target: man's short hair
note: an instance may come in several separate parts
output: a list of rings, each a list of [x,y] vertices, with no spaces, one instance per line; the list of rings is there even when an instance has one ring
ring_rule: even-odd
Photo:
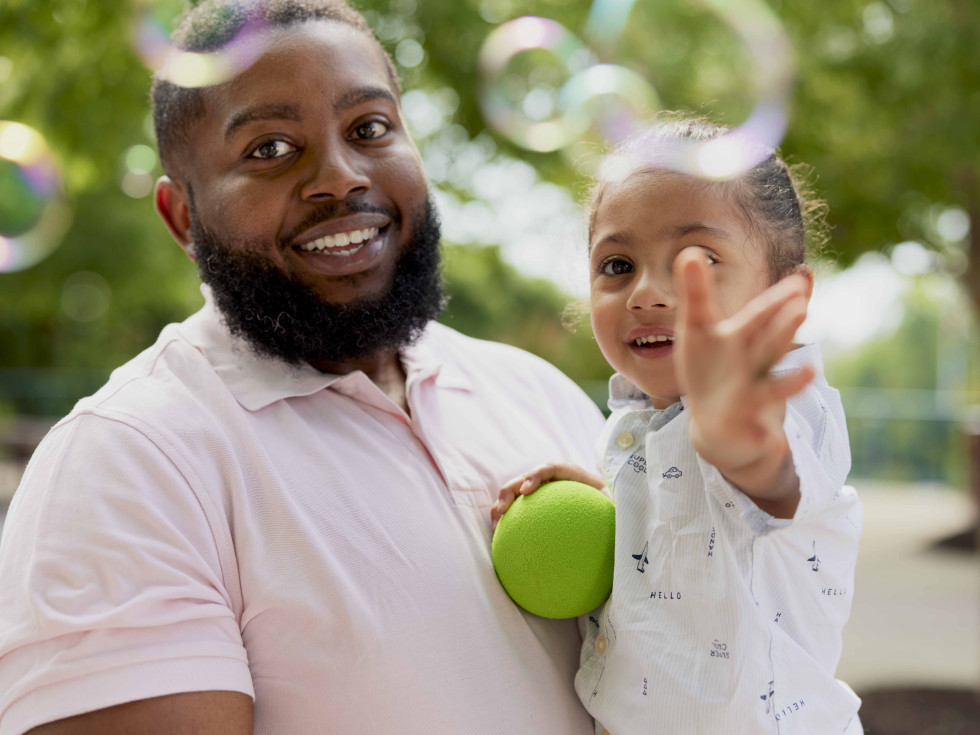
[[[284,28],[299,23],[318,20],[334,21],[350,26],[364,33],[376,42],[389,72],[394,89],[400,93],[400,85],[395,67],[390,57],[377,40],[364,17],[344,0],[204,0],[198,4],[189,6],[179,19],[171,38],[172,46],[181,51],[202,53],[216,51],[232,41],[247,23],[264,29]],[[162,165],[169,175],[177,175],[176,164],[181,148],[187,143],[192,126],[204,116],[206,87],[182,87],[165,79],[158,70],[154,75],[151,93],[154,126]]]

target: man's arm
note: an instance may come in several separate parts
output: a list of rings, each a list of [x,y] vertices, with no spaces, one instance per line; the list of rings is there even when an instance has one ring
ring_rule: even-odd
[[[34,728],[26,735],[250,735],[253,731],[253,707],[251,698],[242,693],[226,691],[205,691],[170,695],[132,702],[60,720]]]

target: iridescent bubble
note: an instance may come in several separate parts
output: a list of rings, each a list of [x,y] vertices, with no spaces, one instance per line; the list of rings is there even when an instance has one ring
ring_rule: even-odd
[[[710,141],[674,140],[667,142],[653,138],[649,150],[638,149],[630,155],[642,159],[628,164],[655,162],[659,165],[685,173],[717,180],[730,179],[743,173],[767,158],[783,138],[788,120],[788,106],[794,72],[792,47],[777,18],[768,6],[760,0],[701,0],[703,4],[716,13],[736,34],[751,54],[753,62],[752,88],[756,90],[755,105],[747,120],[723,136]],[[613,165],[622,168],[622,162]]]
[[[492,32],[482,47],[479,60],[484,79],[480,103],[488,123],[518,145],[536,151],[554,151],[576,141],[587,129],[589,122],[580,115],[568,114],[559,108],[557,101],[562,88],[569,78],[589,64],[592,58],[587,48],[565,27],[551,19],[526,16],[505,23]]]
[[[516,144],[537,151],[551,151],[566,147],[580,165],[588,156],[579,155],[583,142],[589,143],[589,131],[603,143],[615,145],[642,132],[642,122],[661,106],[655,89],[645,78],[623,66],[593,63],[587,47],[559,23],[543,18],[525,17],[503,24],[488,36],[480,56],[485,83],[482,98],[484,114],[489,124]],[[780,143],[787,124],[787,110],[794,72],[793,50],[778,20],[764,0],[701,0],[701,4],[721,19],[731,29],[752,56],[750,87],[754,93],[754,108],[746,120],[724,137],[706,142],[685,140],[672,142],[670,151],[660,140],[656,151],[648,152],[647,159],[676,170],[713,179],[726,179],[739,175],[764,159]],[[508,68],[514,58],[535,49],[545,50],[564,63],[568,75],[552,101],[540,89],[515,78]],[[585,29],[593,43],[607,50],[613,48],[626,25],[635,0],[595,0]],[[586,65],[573,67],[566,59],[588,59]],[[611,169],[622,169],[627,161],[610,162]]]
[[[603,140],[614,141],[622,140],[637,132],[637,121],[645,119],[662,107],[655,89],[639,74],[623,66],[607,64],[600,64],[589,67],[571,77],[562,88],[559,98],[559,107],[568,115],[582,118],[580,124],[597,131]]]
[[[172,18],[174,14],[165,15],[164,10],[170,10],[171,3],[145,0],[136,4],[134,8],[132,43],[137,53],[147,66],[162,78],[178,86],[192,88],[218,85],[230,80],[249,67],[262,55],[267,42],[264,24],[254,20],[245,21],[232,40],[218,50],[207,52],[196,52],[181,50],[170,43],[167,17]],[[230,12],[248,13],[259,0],[243,0],[229,8]]]
[[[586,25],[586,35],[595,42],[607,46],[612,45],[620,37],[636,0],[594,0]]]
[[[34,129],[20,123],[0,120],[0,272],[11,272],[29,268],[47,257],[61,242],[71,220],[71,210],[66,201],[61,175],[49,148],[42,135]]]

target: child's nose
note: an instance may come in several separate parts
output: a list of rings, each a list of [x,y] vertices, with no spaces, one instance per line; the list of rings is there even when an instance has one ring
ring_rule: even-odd
[[[630,310],[639,310],[655,308],[670,308],[673,304],[674,299],[673,292],[673,283],[669,273],[664,274],[642,273],[636,281],[628,300],[627,305]]]

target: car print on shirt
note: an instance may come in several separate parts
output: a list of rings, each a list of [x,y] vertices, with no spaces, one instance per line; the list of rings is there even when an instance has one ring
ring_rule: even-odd
[[[675,466],[671,466],[669,469],[662,474],[663,478],[671,479],[675,479],[680,478],[683,474],[681,470]]]

